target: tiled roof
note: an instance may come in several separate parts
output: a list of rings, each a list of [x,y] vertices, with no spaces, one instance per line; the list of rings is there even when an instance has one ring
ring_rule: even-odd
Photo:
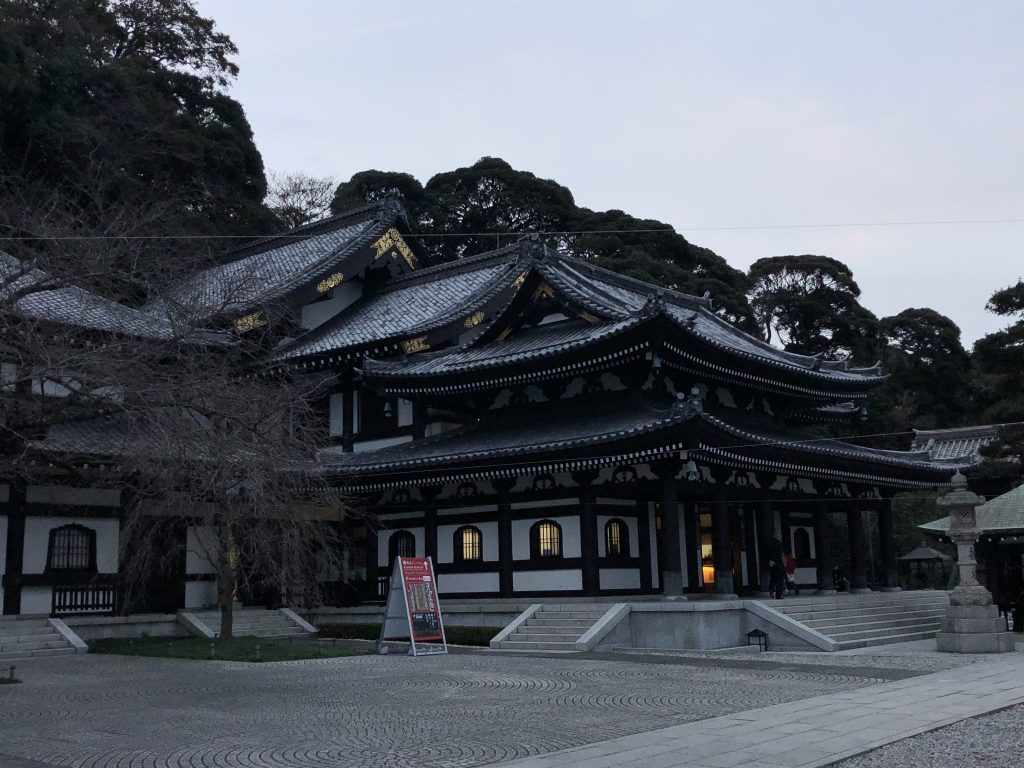
[[[24,267],[19,260],[0,251],[0,302],[5,296],[15,297],[20,293],[24,295],[13,300],[13,309],[20,316],[27,319],[54,323],[77,328],[154,340],[167,340],[175,337],[175,329],[166,318],[156,317],[89,292],[76,286],[64,284],[38,269]]]
[[[407,362],[394,360],[380,361],[369,359],[364,362],[364,374],[382,377],[397,375],[404,377],[428,376],[456,370],[462,373],[516,364],[524,361],[540,360],[577,348],[585,347],[639,325],[640,317],[631,317],[625,320],[596,324],[580,320],[568,321],[522,329],[504,340],[476,346],[469,346],[453,351],[447,350],[410,356]]]
[[[495,290],[508,285],[516,262],[504,257],[506,252],[516,253],[516,249],[512,247],[501,251],[502,258],[481,258],[467,259],[412,273],[386,283],[380,291],[364,297],[332,319],[305,334],[275,352],[273,361],[286,362],[356,347],[371,346],[376,342],[419,333],[445,324],[467,313]]]
[[[739,413],[731,422],[712,416],[690,401],[680,401],[668,408],[658,407],[630,393],[607,398],[600,403],[581,398],[488,412],[479,422],[440,435],[362,453],[346,453],[334,448],[322,451],[319,458],[327,471],[350,475],[384,474],[437,467],[466,468],[483,461],[525,460],[533,456],[564,452],[567,460],[578,459],[580,450],[592,445],[600,457],[623,452],[620,441],[650,434],[645,447],[662,446],[674,452],[693,451],[739,465],[757,465],[767,469],[779,466],[799,466],[800,473],[828,474],[829,470],[820,470],[822,458],[837,460],[844,468],[835,472],[852,480],[869,476],[900,483],[938,484],[948,479],[962,464],[930,461],[928,454],[878,450],[838,440],[809,437],[773,431],[769,422],[756,422]]]
[[[934,459],[944,459],[979,458],[981,448],[997,438],[998,427],[994,425],[983,425],[970,427],[930,430],[914,430],[915,436],[910,449],[918,451],[926,451]]]
[[[28,444],[31,449],[42,452],[92,457],[103,460],[129,456],[140,458],[158,458],[164,456],[166,452],[151,436],[155,430],[148,428],[145,420],[138,414],[119,413],[114,415],[57,424],[49,428],[45,438]]]
[[[146,310],[157,315],[166,313],[168,307],[193,319],[207,319],[219,315],[237,315],[283,296],[341,265],[349,255],[365,247],[389,227],[397,215],[391,208],[376,205],[344,213],[297,229],[283,235],[261,240],[237,250],[233,259],[190,276],[171,289],[167,295],[147,306]]]
[[[976,509],[976,526],[984,535],[1003,532],[1015,532],[1019,534],[1024,532],[1024,484],[983,504]],[[942,518],[919,526],[922,530],[940,533],[949,531],[950,521],[949,517]]]

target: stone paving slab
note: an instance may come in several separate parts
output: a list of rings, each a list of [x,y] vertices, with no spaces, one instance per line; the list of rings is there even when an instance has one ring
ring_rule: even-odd
[[[350,765],[368,768],[465,768],[554,752],[615,737],[655,758],[676,749],[649,745],[644,731],[780,704],[791,706],[810,696],[877,686],[888,678],[860,670],[861,675],[814,667],[743,668],[598,659],[582,657],[542,658],[517,655],[475,654],[413,658],[405,656],[368,656],[260,664],[88,655],[22,663],[18,669],[22,684],[0,688],[0,768],[37,768],[38,764],[83,768],[345,768]],[[699,743],[711,749],[715,738],[707,733]]]
[[[971,665],[861,689],[817,696],[792,704],[781,704],[605,741],[580,749],[572,749],[502,764],[508,768],[601,768],[620,766],[656,768],[756,766],[760,768],[816,768],[903,739],[972,717],[1024,702],[1024,654],[1014,653]]]

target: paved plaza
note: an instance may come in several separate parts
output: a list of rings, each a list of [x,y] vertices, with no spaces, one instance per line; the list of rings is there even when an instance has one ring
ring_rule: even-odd
[[[364,656],[259,665],[88,655],[22,664],[22,685],[0,687],[0,768],[42,768],[45,764],[89,768],[339,767],[470,766],[510,762],[520,766],[604,768],[615,765],[798,765],[797,754],[820,760],[824,742],[833,750],[857,748],[855,733],[890,739],[906,729],[928,730],[940,715],[950,722],[1024,699],[1024,654],[928,674],[871,666],[757,662],[746,659],[649,659],[521,656],[480,653],[424,658]]]

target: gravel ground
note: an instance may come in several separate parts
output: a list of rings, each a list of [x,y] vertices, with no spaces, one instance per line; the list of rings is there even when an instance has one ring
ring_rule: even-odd
[[[1020,765],[1024,754],[1024,705],[1019,705],[995,713],[965,720],[943,728],[899,741],[865,754],[834,764],[835,768],[963,768],[981,768]]]

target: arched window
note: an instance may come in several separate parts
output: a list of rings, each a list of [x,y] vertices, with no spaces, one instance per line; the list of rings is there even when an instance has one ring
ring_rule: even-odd
[[[530,530],[531,558],[543,558],[550,557],[557,558],[562,557],[562,530],[558,524],[550,520],[544,520],[534,523]]]
[[[46,571],[96,571],[96,537],[95,530],[76,524],[69,524],[50,530],[49,538]]]
[[[811,558],[811,547],[810,536],[806,528],[796,528],[793,535],[794,555],[795,558],[805,560]]]
[[[482,535],[481,530],[473,526],[463,526],[455,531],[453,545],[454,562],[469,562],[482,560]]]
[[[396,557],[415,557],[415,537],[411,532],[404,530],[400,530],[391,535],[389,542],[389,562],[393,564]]]
[[[605,526],[605,552],[607,557],[617,558],[628,557],[629,553],[629,531],[627,526],[621,519],[615,518],[607,522]]]

